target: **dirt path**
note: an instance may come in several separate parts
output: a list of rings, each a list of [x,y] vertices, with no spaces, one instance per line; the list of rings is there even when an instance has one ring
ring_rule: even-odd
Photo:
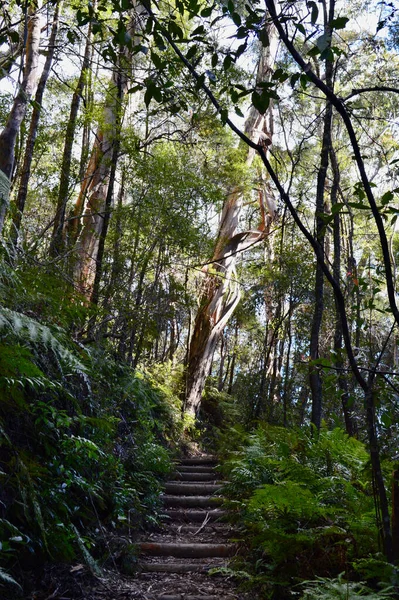
[[[208,573],[213,569],[228,566],[229,558],[236,554],[237,546],[229,540],[233,533],[231,526],[222,521],[227,514],[221,507],[223,500],[221,495],[223,482],[218,481],[215,458],[211,456],[201,456],[181,460],[177,465],[173,480],[166,484],[164,498],[164,527],[157,532],[151,534],[141,542],[141,558],[139,562],[140,573],[137,578],[142,588],[142,600],[245,600],[249,597],[239,593],[232,580],[220,575]]]

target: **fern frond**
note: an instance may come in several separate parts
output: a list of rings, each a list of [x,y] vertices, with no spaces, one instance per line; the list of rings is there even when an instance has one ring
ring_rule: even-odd
[[[0,581],[2,581],[8,584],[11,584],[17,586],[22,592],[22,588],[19,583],[4,570],[0,567]]]
[[[57,339],[57,335],[53,334],[49,327],[40,323],[36,320],[22,313],[2,307],[0,309],[0,335],[14,335],[18,338],[33,344],[33,345],[42,344],[49,349],[65,364],[75,372],[85,373],[85,367],[69,349]],[[60,332],[60,337],[62,336],[62,332]]]

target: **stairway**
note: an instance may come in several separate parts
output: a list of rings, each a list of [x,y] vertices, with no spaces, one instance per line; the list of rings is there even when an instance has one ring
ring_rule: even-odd
[[[238,594],[231,581],[219,576],[209,577],[208,573],[211,569],[228,566],[228,558],[236,554],[238,546],[228,541],[232,534],[231,526],[223,522],[226,513],[221,507],[223,500],[221,496],[223,482],[218,481],[218,476],[215,470],[217,463],[215,457],[206,455],[196,457],[185,458],[176,464],[173,480],[166,483],[163,497],[164,503],[164,526],[160,530],[149,535],[140,545],[141,557],[139,563],[141,580],[145,591],[143,598],[150,600],[222,600],[243,599],[244,595]]]

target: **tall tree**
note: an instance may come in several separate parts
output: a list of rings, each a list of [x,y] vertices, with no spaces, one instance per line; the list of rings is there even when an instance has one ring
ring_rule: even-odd
[[[60,181],[58,193],[56,212],[54,219],[52,237],[49,250],[50,255],[53,259],[63,253],[64,247],[64,228],[66,209],[69,196],[73,145],[75,140],[75,134],[77,126],[77,119],[85,85],[87,81],[90,67],[92,53],[91,24],[89,22],[85,50],[80,75],[75,89],[72,98],[69,116],[66,130],[60,177]]]
[[[26,146],[20,181],[19,188],[15,204],[15,209],[12,220],[12,228],[10,238],[15,248],[17,246],[20,228],[26,201],[33,157],[33,155],[42,108],[43,97],[53,61],[56,47],[56,42],[59,24],[59,18],[62,5],[62,0],[58,0],[55,6],[53,22],[48,44],[46,59],[36,92],[35,99]]]
[[[96,275],[98,254],[102,232],[107,219],[107,213],[110,207],[106,208],[109,185],[113,186],[110,176],[113,162],[115,158],[114,149],[120,134],[121,114],[123,110],[123,102],[131,76],[133,54],[132,50],[143,27],[147,13],[142,5],[138,2],[132,4],[127,32],[132,41],[129,45],[124,47],[119,54],[118,63],[114,69],[104,106],[102,122],[97,132],[90,159],[73,214],[75,218],[71,220],[68,226],[69,244],[77,242],[74,269],[74,280],[79,288],[87,297],[91,296]],[[122,15],[119,24],[124,28]],[[82,217],[82,228],[78,226]]]
[[[36,88],[39,70],[39,49],[41,29],[40,0],[35,0],[30,3],[27,9],[27,24],[24,73],[22,82],[14,101],[5,126],[0,135],[0,236],[3,229],[5,216],[9,205],[10,184],[13,172],[16,140],[30,100]]]
[[[261,215],[261,223],[258,229],[254,231],[239,232],[239,223],[243,205],[243,195],[241,186],[236,186],[227,192],[222,212],[214,251],[210,265],[206,265],[203,270],[205,277],[202,285],[203,289],[191,339],[186,370],[185,410],[189,414],[195,415],[200,404],[205,382],[210,370],[214,353],[224,328],[231,317],[240,299],[240,289],[235,279],[237,258],[239,254],[264,239],[275,213],[275,205],[271,190],[262,177],[259,192]],[[272,142],[273,130],[273,118],[271,106],[263,115],[252,105],[245,127],[245,134],[256,144],[262,144],[266,151]],[[262,48],[259,58],[256,81],[257,85],[270,81],[275,59],[277,39],[273,25],[268,24],[266,34],[269,43]],[[247,152],[246,165],[252,164],[256,152],[250,147]]]

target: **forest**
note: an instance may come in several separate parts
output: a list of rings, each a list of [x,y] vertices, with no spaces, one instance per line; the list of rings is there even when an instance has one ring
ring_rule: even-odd
[[[399,309],[397,264],[399,260],[399,2],[382,0],[95,0],[8,0],[0,6],[0,599],[111,600],[156,597],[90,591],[99,582],[135,581],[139,569],[138,544],[139,535],[158,527],[163,514],[162,491],[179,457],[207,453],[218,456],[225,500],[241,551],[215,575],[234,582],[240,598],[284,600],[399,598]]]

